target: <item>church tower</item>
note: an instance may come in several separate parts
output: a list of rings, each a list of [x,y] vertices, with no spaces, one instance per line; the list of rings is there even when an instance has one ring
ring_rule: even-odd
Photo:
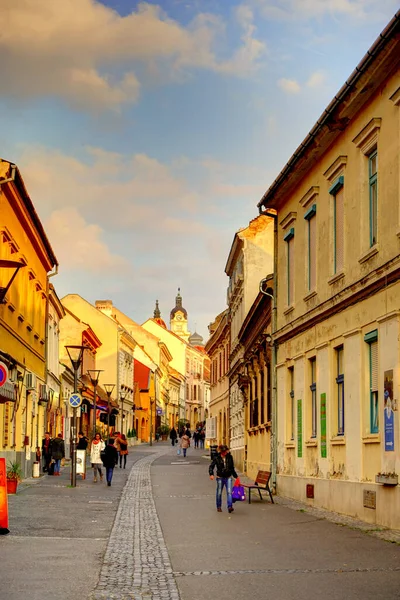
[[[172,310],[170,314],[170,330],[187,342],[190,336],[190,332],[188,330],[188,326],[187,311],[183,308],[182,303],[182,298],[180,294],[180,288],[178,288],[178,293],[176,297],[176,305]]]

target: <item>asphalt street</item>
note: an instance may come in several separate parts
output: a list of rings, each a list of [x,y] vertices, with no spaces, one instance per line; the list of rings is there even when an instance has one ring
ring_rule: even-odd
[[[340,526],[314,514],[255,499],[252,503],[236,503],[234,513],[229,515],[224,504],[222,513],[217,513],[215,506],[215,483],[208,479],[208,460],[200,450],[190,449],[187,458],[178,457],[169,444],[136,447],[131,450],[127,470],[116,469],[112,487],[92,482],[92,473],[74,489],[70,488],[67,468],[59,479],[46,476],[22,486],[15,497],[9,497],[11,535],[0,538],[0,579],[6,600],[44,600],[90,600],[202,600],[209,598],[240,600],[253,597],[280,600],[319,600],[327,596],[332,600],[396,600],[400,598],[400,546],[348,527]]]

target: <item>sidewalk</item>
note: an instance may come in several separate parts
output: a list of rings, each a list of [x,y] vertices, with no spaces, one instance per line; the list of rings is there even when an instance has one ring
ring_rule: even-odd
[[[191,450],[185,463],[171,453],[157,460],[152,467],[152,479],[155,501],[174,573],[182,600],[203,600],[208,597],[224,600],[241,600],[245,598],[273,598],[277,600],[315,600],[329,596],[330,600],[372,599],[392,600],[400,598],[400,547],[380,540],[350,527],[340,527],[326,518],[333,515],[324,511],[315,513],[313,509],[278,498],[275,505],[255,499],[251,503],[236,503],[234,513],[229,515],[224,505],[222,514],[215,512],[215,483],[208,480],[207,471],[209,461],[202,457],[203,452]]]
[[[108,540],[118,507],[120,497],[133,463],[149,452],[148,446],[130,449],[127,470],[115,468],[112,486],[108,487],[105,482],[94,484],[92,470],[88,471],[86,481],[77,476],[77,486],[74,490],[70,486],[70,467],[62,468],[60,478],[46,475],[38,479],[27,479],[19,487],[17,495],[9,496],[10,534],[0,538],[0,578],[7,600],[20,600],[25,597],[31,600],[66,600],[84,600],[96,585]]]

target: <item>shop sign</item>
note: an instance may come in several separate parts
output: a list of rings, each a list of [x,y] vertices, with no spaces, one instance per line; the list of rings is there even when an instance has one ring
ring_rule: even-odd
[[[326,420],[327,416],[326,411],[326,395],[324,392],[321,396],[320,416],[321,442],[321,458],[327,458],[327,443]]]
[[[393,370],[384,371],[384,428],[385,452],[394,451],[395,447],[394,438],[394,418],[393,395]]]
[[[303,451],[303,437],[302,414],[302,400],[298,398],[297,405],[297,440],[298,446],[297,455],[300,459],[301,458],[303,454],[302,449]]]

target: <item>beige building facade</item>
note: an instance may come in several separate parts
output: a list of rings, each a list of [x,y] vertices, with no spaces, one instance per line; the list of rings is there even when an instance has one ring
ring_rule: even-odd
[[[243,371],[243,363],[244,351],[239,339],[239,333],[246,316],[258,294],[261,280],[273,270],[273,237],[274,219],[263,214],[251,221],[247,227],[238,231],[235,235],[224,272],[229,276],[229,285],[227,293],[227,300],[229,313],[230,335],[229,382],[229,432],[231,452],[239,469],[243,469],[245,456],[245,409],[243,393],[239,385],[239,378]]]
[[[228,375],[229,367],[229,351],[230,337],[228,313],[228,308],[215,318],[214,322],[209,325],[210,337],[205,347],[211,361],[210,370],[210,391],[209,418],[216,418],[216,438],[210,441],[213,443],[229,445],[229,379]]]
[[[277,327],[273,334],[277,349],[278,442],[276,459],[278,493],[385,526],[400,528],[400,488],[382,484],[377,481],[396,480],[400,469],[400,435],[398,411],[400,384],[400,85],[399,67],[400,53],[399,22],[394,19],[361,62],[274,183],[259,203],[260,212],[271,208],[277,210]]]

